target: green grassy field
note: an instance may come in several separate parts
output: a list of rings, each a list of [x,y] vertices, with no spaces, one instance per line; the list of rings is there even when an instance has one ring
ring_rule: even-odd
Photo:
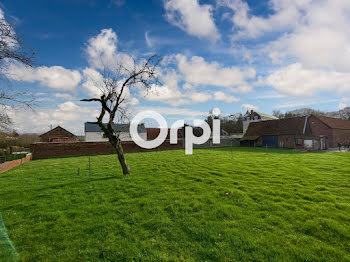
[[[195,150],[193,156],[185,156],[183,151],[173,151],[127,154],[127,159],[132,169],[132,175],[123,176],[113,155],[91,157],[92,181],[88,181],[88,157],[66,158],[32,161],[0,175],[0,209],[7,228],[8,234],[22,261],[350,261],[350,153],[300,153],[288,150],[270,150],[235,148],[233,152],[229,149]],[[82,169],[78,177],[77,168]]]

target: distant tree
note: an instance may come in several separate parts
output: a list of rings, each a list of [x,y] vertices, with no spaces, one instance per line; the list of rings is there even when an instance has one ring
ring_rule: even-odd
[[[103,82],[99,86],[96,79],[97,87],[100,91],[100,96],[81,100],[87,102],[98,102],[101,107],[100,115],[97,118],[96,124],[98,124],[111,145],[115,148],[122,168],[123,174],[130,174],[130,169],[126,162],[120,138],[120,131],[114,129],[113,125],[117,120],[121,121],[125,118],[127,111],[126,95],[128,89],[134,88],[150,90],[152,86],[159,83],[158,77],[157,67],[162,59],[157,55],[153,55],[149,59],[138,64],[134,61],[132,68],[126,65],[122,62],[118,62],[114,69],[106,68],[104,69]],[[108,118],[108,122],[106,126],[104,125],[103,120],[106,116]]]
[[[205,120],[209,125],[212,128],[213,119],[220,119],[220,123],[221,129],[225,131],[230,135],[237,133],[242,133],[243,131],[243,116],[240,112],[236,114],[232,114],[228,116],[218,116],[214,117],[210,113]]]
[[[0,19],[0,130],[3,130],[9,127],[11,123],[11,120],[7,113],[7,108],[16,106],[31,107],[33,103],[33,97],[25,92],[20,92],[12,88],[11,84],[7,78],[7,69],[10,63],[19,63],[23,64],[27,66],[32,66],[33,60],[34,52],[28,50],[23,44],[15,33],[14,29],[9,22],[4,19]]]
[[[319,110],[317,110],[309,108],[303,108],[299,109],[288,111],[284,114],[280,111],[279,110],[275,110],[272,112],[273,116],[274,116],[280,119],[286,118],[290,118],[303,116],[318,115],[327,115],[326,113]]]
[[[19,137],[19,134],[18,133],[14,128],[11,134],[12,137]]]
[[[279,110],[273,110],[272,113],[272,115],[280,119],[284,118],[284,114]]]
[[[341,110],[339,110],[339,114],[340,118],[346,120],[350,120],[350,107],[347,107]]]

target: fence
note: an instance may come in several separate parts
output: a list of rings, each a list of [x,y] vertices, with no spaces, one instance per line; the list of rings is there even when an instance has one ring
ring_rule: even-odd
[[[198,149],[212,148],[221,147],[235,147],[240,146],[240,142],[238,139],[234,138],[225,138],[221,137],[220,139],[220,143],[218,144],[213,144],[212,138],[210,138],[207,142],[203,143],[205,144],[193,145],[193,148]]]
[[[26,156],[28,154],[19,153],[21,154],[10,154],[0,155],[0,164],[5,163],[3,162],[11,161],[15,160],[20,159]]]
[[[27,154],[24,158],[19,159],[5,162],[1,164],[0,165],[0,173],[7,171],[22,164],[22,163],[29,162],[31,159],[31,154]]]

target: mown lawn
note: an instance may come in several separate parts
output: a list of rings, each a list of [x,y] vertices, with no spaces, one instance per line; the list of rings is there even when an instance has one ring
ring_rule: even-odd
[[[236,149],[195,150],[193,156],[185,156],[183,150],[161,152],[128,154],[127,159],[132,169],[132,175],[122,176],[114,155],[91,156],[92,178],[90,183],[88,173],[88,157],[65,158],[33,161],[0,175],[0,209],[7,228],[8,234],[22,261],[350,261],[350,153],[299,153],[288,150],[271,150],[235,148]],[[82,169],[78,177],[77,168]]]

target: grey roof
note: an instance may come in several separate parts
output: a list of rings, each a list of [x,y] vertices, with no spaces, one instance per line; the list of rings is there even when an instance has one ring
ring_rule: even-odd
[[[262,113],[257,112],[260,116],[265,118],[266,119],[276,119],[277,121],[278,118],[274,116],[268,114]]]
[[[86,122],[85,125],[85,132],[103,132],[98,124]],[[114,123],[113,125],[113,129],[117,132],[129,132],[129,128],[130,124],[118,124]],[[143,124],[139,124],[141,125],[138,125],[138,133],[146,133],[147,131],[144,125]],[[104,123],[105,126],[107,126],[107,123]]]

